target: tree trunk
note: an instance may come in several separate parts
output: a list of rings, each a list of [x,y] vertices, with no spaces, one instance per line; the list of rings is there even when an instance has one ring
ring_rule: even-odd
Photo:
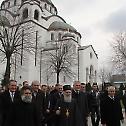
[[[57,70],[57,84],[59,84],[59,72]]]
[[[10,60],[11,56],[8,56],[7,58],[6,69],[3,82],[3,85],[7,85],[9,83],[10,77],[10,64],[11,66]]]

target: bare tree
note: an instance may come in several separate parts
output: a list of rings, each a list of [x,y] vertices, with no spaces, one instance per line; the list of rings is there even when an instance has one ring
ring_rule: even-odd
[[[113,52],[113,57],[112,61],[116,67],[117,68],[118,68],[123,71],[125,71],[126,69],[126,32],[121,32],[123,33],[116,34],[114,38],[114,40],[111,46],[112,46]]]
[[[106,68],[101,68],[99,72],[99,77],[102,82],[103,85],[105,83],[108,82],[110,83],[112,78],[112,71],[110,71]]]
[[[23,54],[26,52],[32,52],[34,49],[34,45],[33,41],[30,41],[31,32],[30,34],[28,31],[31,31],[32,27],[31,26],[27,24],[28,25],[23,24],[18,16],[19,15],[13,15],[13,20],[9,20],[7,17],[0,15],[0,53],[2,58],[2,62],[5,61],[6,61],[6,68],[4,76],[4,81],[3,81],[5,85],[7,84],[10,78],[11,68],[11,64],[14,57],[20,57],[21,62],[21,66],[22,64]]]
[[[65,40],[61,40],[53,42],[53,48],[48,49],[44,50],[43,49],[44,57],[47,57],[43,59],[46,63],[47,64],[46,73],[48,73],[48,77],[50,77],[55,74],[56,74],[56,82],[59,83],[60,81],[60,75],[67,75],[65,76],[69,78],[69,79],[76,76],[76,74],[73,68],[75,68],[76,65],[77,67],[77,50],[76,52],[77,48],[72,43],[70,39],[63,39]]]

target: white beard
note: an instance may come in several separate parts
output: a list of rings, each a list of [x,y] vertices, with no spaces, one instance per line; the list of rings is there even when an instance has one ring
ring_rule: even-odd
[[[70,94],[70,96],[65,96],[64,94],[64,101],[67,102],[71,102],[72,98]]]
[[[23,102],[30,103],[32,102],[32,96],[26,96],[22,95],[21,98]]]

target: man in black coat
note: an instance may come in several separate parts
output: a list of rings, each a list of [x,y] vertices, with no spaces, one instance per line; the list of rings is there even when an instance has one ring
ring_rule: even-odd
[[[84,93],[80,91],[81,87],[81,83],[79,81],[75,81],[73,87],[72,94],[72,98],[76,99],[79,110],[80,113],[84,124],[84,126],[87,126],[87,121],[89,112],[88,103],[87,95]]]
[[[41,122],[44,120],[44,114],[43,116],[44,112],[44,96],[41,90],[40,89],[40,85],[39,81],[35,81],[37,80],[33,81],[31,87],[32,85],[32,101],[36,106],[39,112],[40,117],[39,115]]]
[[[32,101],[32,91],[30,87],[26,86],[22,88],[21,91],[21,98],[18,102],[14,104],[13,110],[11,111],[12,113],[10,119],[10,125],[8,126],[41,126],[40,123],[41,125],[39,118],[40,120],[39,115],[40,117],[38,110],[35,105]]]
[[[19,91],[17,89],[17,82],[14,80],[10,80],[8,86],[8,90],[7,90],[1,94],[1,103],[2,117],[2,126],[10,126],[9,121],[10,123],[10,116],[14,103],[16,103],[20,98]]]
[[[101,111],[101,124],[104,126],[121,126],[120,121],[124,122],[123,121],[123,115],[121,106],[120,99],[117,99],[119,98],[115,96],[115,87],[113,86],[109,86],[108,89],[108,96],[106,98],[105,97],[103,102],[102,100],[100,105]]]
[[[124,106],[125,112],[125,118],[126,116],[126,88],[125,91],[122,97],[122,102]]]
[[[58,118],[58,117],[55,113],[55,107],[58,100],[58,99],[62,99],[63,97],[63,86],[60,84],[58,84],[57,91],[54,92],[56,93],[51,93],[50,96],[50,107],[49,105],[48,110],[50,111],[49,122],[50,120],[50,125],[53,126],[58,126],[58,120],[57,122]]]
[[[99,126],[100,116],[100,92],[98,91],[98,87],[97,83],[93,83],[91,92],[89,94],[89,108],[91,115],[92,126]]]

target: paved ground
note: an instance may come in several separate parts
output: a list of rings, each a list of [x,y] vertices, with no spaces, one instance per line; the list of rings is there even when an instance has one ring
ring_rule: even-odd
[[[91,123],[91,118],[89,116],[88,125],[88,126],[92,126]],[[126,119],[125,119],[123,124],[120,126],[126,126]],[[98,126],[103,126],[101,124]]]
[[[92,126],[91,123],[90,119],[89,118],[88,126]],[[126,119],[123,124],[120,126],[126,126]],[[98,126],[103,126],[101,124]]]

